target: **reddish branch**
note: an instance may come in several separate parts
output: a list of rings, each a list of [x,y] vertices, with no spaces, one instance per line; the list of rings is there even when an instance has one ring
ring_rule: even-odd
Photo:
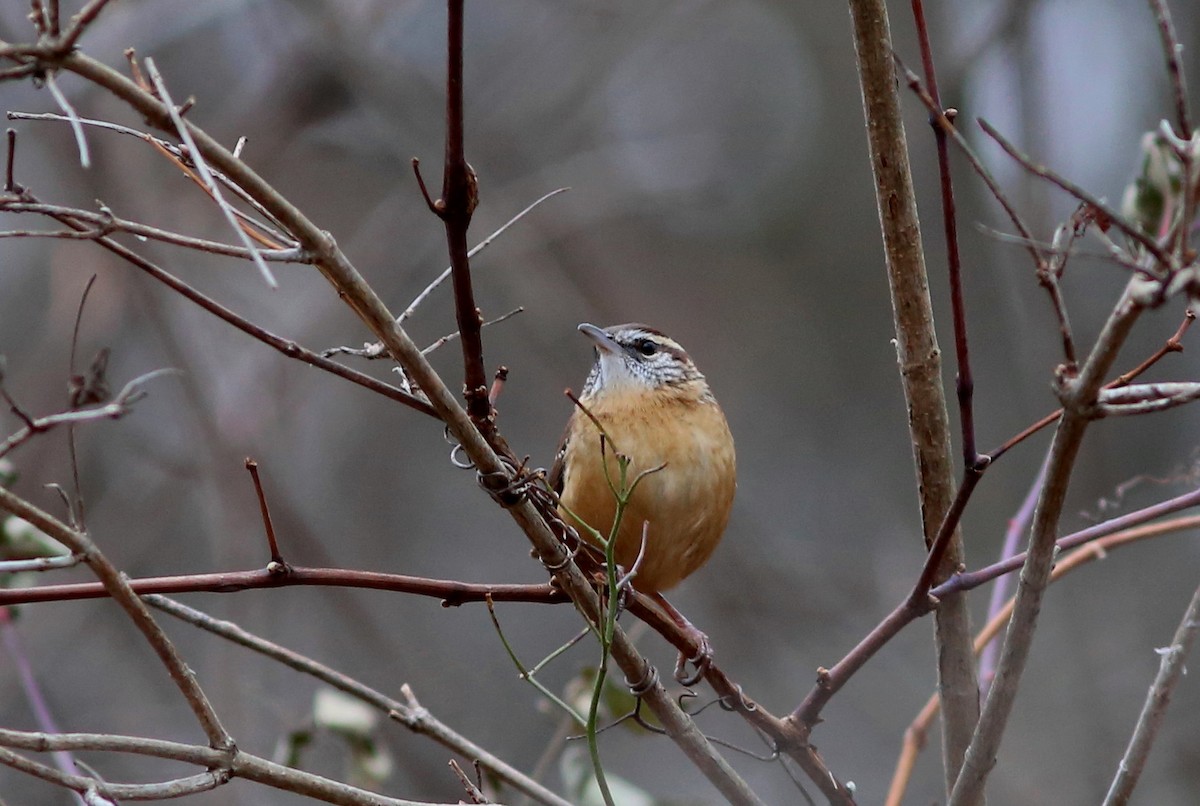
[[[944,232],[947,250],[948,271],[957,367],[956,388],[960,413],[964,467],[969,470],[977,461],[973,414],[973,376],[971,371],[960,253],[957,232],[956,202],[950,168],[947,135],[932,116],[929,122],[934,133],[939,173]],[[926,84],[933,104],[953,122],[956,111],[942,109],[937,77],[922,0],[912,0],[911,4],[917,31]]]
[[[465,158],[463,96],[463,48],[464,0],[448,0],[446,123],[445,151],[441,199],[432,200],[421,176],[417,159],[412,162],[421,190],[431,211],[442,220],[445,228],[454,290],[456,319],[461,339],[464,367],[464,390],[467,412],[488,441],[494,443],[496,435],[492,405],[489,400],[481,337],[482,315],[475,302],[469,265],[467,233],[478,199],[477,177]]]
[[[1191,516],[1120,531],[1103,536],[1067,555],[1055,565],[1051,578],[1052,583],[1073,570],[1091,561],[1105,558],[1110,551],[1137,542],[1200,527],[1200,516]],[[886,802],[890,806],[899,806],[918,754],[923,746],[931,723],[940,706],[938,695],[934,694],[922,709],[906,731],[903,746]],[[978,654],[999,635],[1011,614],[1014,601],[1011,597],[1004,606],[998,610],[976,637],[974,651]],[[1070,538],[1058,543],[1061,550],[1068,548],[1065,544]],[[1085,533],[1079,533],[1074,537],[1080,537]]]
[[[95,233],[92,238],[97,244],[133,265],[179,294],[220,319],[287,356],[317,367],[432,417],[437,417],[435,410],[426,400],[313,352],[290,340],[281,337],[254,323],[200,292],[152,262],[106,235]],[[49,214],[52,218],[77,231],[86,231],[85,225],[67,215]]]
[[[297,567],[290,566],[283,572],[267,569],[140,578],[129,580],[131,590],[139,595],[201,592],[230,593],[251,590],[300,586],[359,588],[409,593],[441,599],[444,606],[456,606],[470,602],[480,602],[489,596],[495,601],[553,603],[569,601],[562,591],[549,584],[476,584],[403,575],[345,569]],[[76,583],[0,590],[0,606],[44,602],[103,598],[111,595],[101,583]]]

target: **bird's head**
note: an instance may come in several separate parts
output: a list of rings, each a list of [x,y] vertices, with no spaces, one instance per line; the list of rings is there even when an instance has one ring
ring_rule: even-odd
[[[707,382],[680,344],[656,329],[640,324],[625,324],[602,328],[583,322],[577,329],[594,342],[596,359],[583,390],[583,397],[592,398],[614,392],[650,392],[661,391],[707,399],[712,398]]]

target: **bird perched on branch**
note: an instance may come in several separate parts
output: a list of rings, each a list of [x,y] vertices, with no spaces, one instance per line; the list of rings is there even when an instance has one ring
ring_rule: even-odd
[[[735,451],[727,422],[706,381],[681,345],[658,330],[635,323],[603,328],[585,323],[577,328],[595,344],[595,361],[570,419],[549,480],[560,497],[560,512],[569,524],[576,518],[608,538],[616,517],[617,499],[612,486],[618,484],[615,453],[629,457],[628,482],[639,479],[628,501],[616,536],[615,559],[627,572],[633,569],[632,586],[657,602],[671,618],[698,638],[704,651],[695,660],[700,675],[708,657],[707,639],[661,596],[707,562],[727,526],[736,488]],[[676,677],[682,675],[682,659]]]

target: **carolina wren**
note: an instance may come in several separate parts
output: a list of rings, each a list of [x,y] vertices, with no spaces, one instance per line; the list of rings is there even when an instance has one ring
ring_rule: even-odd
[[[618,483],[614,449],[629,457],[628,480],[659,467],[641,479],[628,502],[616,538],[615,559],[626,571],[638,566],[631,583],[637,591],[650,595],[681,626],[698,634],[707,655],[707,640],[660,596],[702,566],[714,551],[728,523],[736,487],[735,450],[727,422],[705,379],[682,347],[662,332],[640,324],[622,324],[603,329],[584,322],[577,329],[595,343],[595,361],[579,398],[584,410],[572,412],[549,482],[559,492],[562,516],[570,523],[572,515],[607,537],[615,520],[616,500],[610,482]],[[613,443],[602,448],[598,422]]]

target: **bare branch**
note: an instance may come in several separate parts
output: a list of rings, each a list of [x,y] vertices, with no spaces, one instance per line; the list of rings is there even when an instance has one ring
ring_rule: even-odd
[[[91,777],[63,772],[44,764],[27,758],[4,747],[0,747],[0,764],[72,790],[84,796],[96,795],[107,798],[120,799],[157,800],[180,797],[212,790],[224,784],[228,778],[228,774],[217,770],[155,784],[124,784],[103,782]]]
[[[82,35],[103,10],[110,0],[91,0],[76,14],[71,18],[70,25],[57,44],[64,52],[73,48]]]
[[[80,119],[77,112],[59,88],[53,71],[48,71],[45,80],[46,86],[57,103],[63,110],[70,122],[71,128],[75,137],[80,159],[80,165],[85,169],[90,168],[90,152]]]
[[[223,728],[215,711],[197,682],[193,673],[129,585],[127,578],[109,561],[87,534],[71,528],[0,486],[0,508],[26,520],[42,531],[65,545],[74,553],[81,555],[109,593],[124,610],[157,654],[191,709],[213,748],[225,753],[234,747],[233,739]]]
[[[1194,131],[1191,124],[1188,108],[1186,81],[1180,58],[1183,48],[1178,39],[1166,0],[1148,0],[1151,9],[1154,14],[1162,43],[1162,48],[1173,93],[1178,135],[1186,139],[1191,137]]]
[[[1046,478],[1036,509],[1027,559],[1019,580],[1014,611],[1001,651],[996,673],[960,774],[949,799],[949,806],[979,803],[1012,709],[1035,633],[1043,596],[1052,570],[1057,533],[1068,486],[1081,443],[1090,420],[1089,411],[1098,397],[1103,380],[1143,308],[1134,300],[1135,276],[1113,310],[1077,378],[1063,378],[1060,393],[1064,411],[1047,459]]]
[[[108,797],[138,799],[164,799],[212,789],[225,783],[233,776],[346,806],[436,806],[428,803],[391,798],[296,769],[284,766],[235,749],[229,752],[201,746],[133,736],[79,733],[69,734],[51,734],[0,729],[0,762],[79,792],[94,792]],[[120,752],[175,760],[211,768],[209,772],[160,784],[112,784],[88,777],[64,774],[12,752],[9,747],[41,752],[57,750]]]
[[[1051,582],[1092,561],[1106,558],[1111,551],[1140,541],[1200,528],[1200,516],[1190,516],[1155,524],[1136,527],[1101,536],[1064,556],[1057,562],[1051,575]],[[906,731],[902,751],[897,763],[886,801],[887,806],[900,806],[918,754],[940,705],[939,697],[935,692]],[[973,644],[978,655],[991,646],[1011,616],[1014,600],[1010,598],[989,617],[987,624],[977,635]],[[1059,544],[1059,549],[1065,549],[1063,542],[1072,538],[1065,538]]]
[[[36,572],[69,568],[79,564],[83,558],[73,554],[59,556],[47,557],[38,557],[29,559],[0,561],[0,574],[5,574],[27,572]]]
[[[279,662],[297,671],[311,676],[357,699],[381,710],[414,732],[427,736],[453,751],[474,760],[519,791],[541,803],[557,806],[569,806],[568,802],[440,722],[418,702],[406,683],[400,689],[407,702],[399,702],[319,662],[253,634],[231,622],[215,619],[204,613],[162,596],[146,596],[147,603],[177,618]]]
[[[1002,149],[1027,171],[1056,185],[1078,200],[1099,211],[1109,221],[1127,236],[1142,246],[1148,253],[1154,257],[1163,272],[1170,272],[1174,266],[1174,262],[1155,240],[1144,233],[1141,228],[1125,219],[1113,208],[1081,187],[1059,175],[1047,167],[1034,162],[1012,144],[983,118],[979,118],[977,122],[983,130],[999,144]]]
[[[456,331],[439,338],[421,351],[423,355],[428,355],[445,344],[460,337],[460,333]],[[491,320],[481,323],[481,329],[497,324],[501,323],[525,311],[524,307],[517,307],[517,308]]]
[[[1138,781],[1163,720],[1173,691],[1184,671],[1184,662],[1200,628],[1200,588],[1198,586],[1168,647],[1158,651],[1161,656],[1160,666],[1138,719],[1132,736],[1104,802],[1105,806],[1124,806],[1129,800]]]
[[[250,590],[298,586],[342,587],[394,591],[441,599],[444,606],[457,606],[470,602],[482,602],[489,596],[496,601],[551,603],[566,601],[565,594],[548,584],[499,584],[471,583],[395,574],[347,569],[288,566],[285,573],[264,569],[128,579],[129,587],[138,595],[201,592],[229,593]],[[0,606],[28,603],[102,598],[112,594],[101,583],[72,583],[21,588],[0,588]]]
[[[548,192],[518,213],[467,253],[468,258],[474,257],[488,246],[508,229],[550,198],[564,192],[569,191],[569,187],[563,187]],[[414,298],[397,319],[398,323],[402,324],[408,319],[412,317],[418,307],[439,287],[451,276],[452,267],[447,267],[441,274]]]
[[[1155,383],[1134,385],[1108,390],[1103,390],[1098,398],[1097,409],[1098,416],[1118,416],[1142,414],[1161,411],[1180,406],[1200,398],[1200,383]]]
[[[61,425],[88,422],[103,419],[118,419],[129,413],[132,405],[147,394],[141,387],[156,377],[167,374],[178,373],[179,369],[163,368],[146,373],[128,382],[114,400],[107,404],[87,408],[75,409],[31,420],[26,426],[0,443],[0,458],[38,434],[43,433]]]
[[[0,237],[46,237],[70,239],[97,239],[117,231],[186,248],[227,256],[253,260],[253,254],[249,249],[206,239],[198,238],[120,218],[107,209],[95,213],[83,209],[19,200],[0,199],[0,211],[15,213],[36,213],[90,225],[87,229],[45,232],[33,231],[14,231],[0,232]],[[296,246],[282,249],[258,250],[258,254],[267,261],[293,263],[311,263],[311,258]]]
[[[153,60],[147,56],[143,63],[158,95],[162,100],[173,124],[181,139],[187,147],[197,172],[204,182],[210,194],[247,250],[269,287],[278,289],[278,282],[243,227],[239,223],[234,211],[224,198],[219,185],[210,171],[202,154],[197,148],[188,127],[184,122],[177,108],[174,104]]]
[[[270,222],[270,224],[255,219],[236,208],[230,208],[237,218],[252,228],[250,236],[270,249],[277,249],[279,243],[287,243],[295,246],[295,239],[280,231],[282,224],[256,200],[221,171],[216,171],[209,168],[212,175],[226,188]],[[199,186],[207,192],[202,179],[188,166],[194,164],[185,151],[172,143],[139,130],[106,121],[86,118],[80,118],[83,125],[108,130],[136,138],[150,145],[169,159]],[[66,117],[50,113],[30,113],[9,111],[6,116],[11,120],[52,121],[67,121]],[[260,236],[259,232],[266,233],[266,237]]]
[[[892,305],[898,368],[906,403],[924,541],[935,580],[945,578],[964,562],[963,542],[957,516],[951,516],[957,500],[963,507],[982,470],[975,460],[973,428],[964,421],[964,451],[970,452],[962,487],[956,495],[951,430],[921,231],[898,89],[890,26],[885,0],[849,0],[879,221],[882,231]],[[951,702],[945,724],[948,767],[957,768],[978,712],[978,687],[970,651],[969,615],[964,597],[950,597],[938,610],[935,626],[939,685]],[[971,421],[971,386],[964,313],[961,305],[956,307],[955,334],[964,386],[960,389],[964,420]],[[947,172],[942,185],[946,232],[952,251],[957,238]],[[934,75],[931,52],[923,50],[930,76]],[[945,117],[936,100],[930,99],[940,116]],[[938,159],[947,166],[944,147]]]
[[[956,126],[922,86],[919,77],[905,66],[900,60],[898,56],[894,56],[899,68],[905,75],[907,85],[913,91],[926,107],[935,122],[955,143],[1005,212],[1022,239],[1021,243],[1030,253],[1035,265],[1040,265],[1044,262],[1041,251],[1030,230],[1021,218],[1007,196],[959,131]]]
[[[406,390],[400,389],[353,369],[344,366],[264,329],[200,292],[147,259],[107,236],[95,239],[98,244],[125,260],[210,313],[287,356],[312,365],[378,393],[425,414],[436,417],[436,412],[427,400]],[[57,219],[70,226],[83,227],[67,218]]]

